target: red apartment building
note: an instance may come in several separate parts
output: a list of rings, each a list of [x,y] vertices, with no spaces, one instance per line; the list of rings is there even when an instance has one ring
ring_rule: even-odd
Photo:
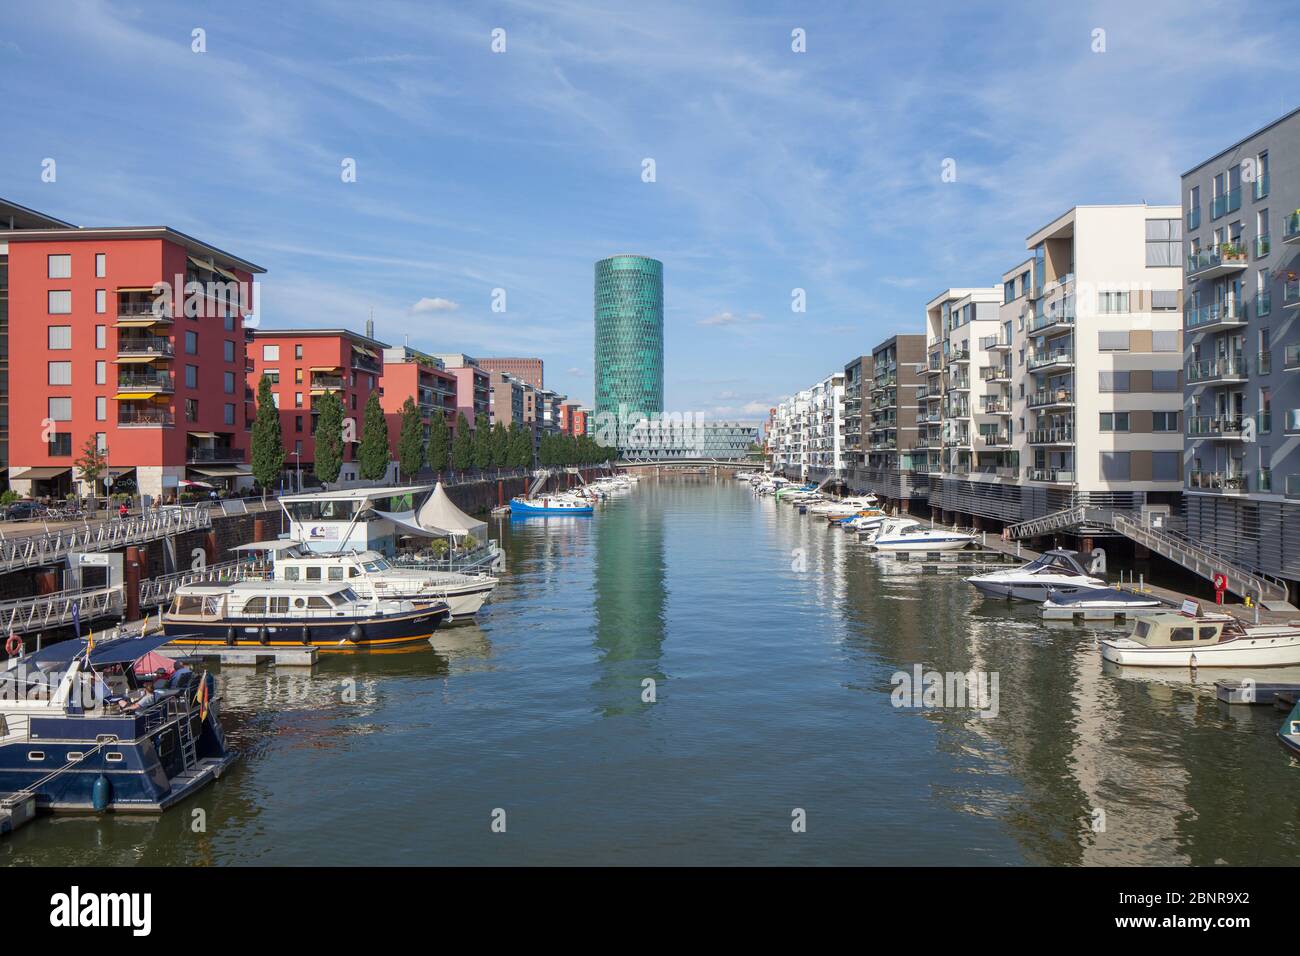
[[[252,303],[252,280],[263,268],[167,227],[83,228],[23,228],[4,233],[8,249],[8,353],[23,359],[9,364],[9,482],[18,493],[58,495],[85,490],[72,464],[90,438],[106,451],[110,476],[133,479],[140,493],[173,496],[187,479],[232,485],[249,483],[245,397],[246,333],[243,321]]]
[[[385,348],[382,353],[383,365],[381,402],[388,420],[390,444],[393,458],[397,458],[403,406],[407,397],[414,399],[421,416],[424,440],[427,445],[433,415],[443,414],[454,435],[457,410],[457,376],[443,366],[442,360],[406,346]],[[402,475],[401,480],[415,477]]]
[[[257,329],[249,346],[249,369],[246,380],[254,399],[262,376],[269,376],[280,415],[287,470],[309,472],[315,460],[314,431],[315,406],[319,398],[328,392],[337,393],[343,403],[345,424],[352,419],[354,442],[344,444],[344,461],[339,480],[356,480],[359,476],[355,454],[362,435],[365,407],[371,392],[382,388],[383,354],[386,344],[346,329]],[[255,408],[249,412],[250,422],[255,415]]]
[[[461,353],[441,353],[433,356],[443,363],[445,369],[456,377],[457,383],[456,410],[458,414],[463,414],[472,426],[479,414],[490,415],[491,401],[491,374],[479,365],[476,359]]]

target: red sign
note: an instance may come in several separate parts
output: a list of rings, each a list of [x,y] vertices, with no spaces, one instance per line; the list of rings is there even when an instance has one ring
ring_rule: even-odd
[[[1213,578],[1213,583],[1216,591],[1224,592],[1227,588],[1228,582],[1225,574],[1220,573],[1216,573]]]

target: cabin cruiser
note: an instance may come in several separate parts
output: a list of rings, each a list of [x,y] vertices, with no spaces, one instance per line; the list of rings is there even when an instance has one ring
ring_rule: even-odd
[[[1218,614],[1196,617],[1173,611],[1140,615],[1128,636],[1100,641],[1103,660],[1126,666],[1223,667],[1274,667],[1300,664],[1300,627],[1295,624],[1275,625],[1244,625],[1231,615]]]
[[[911,518],[895,518],[883,522],[867,536],[866,543],[879,551],[897,552],[908,551],[923,551],[927,552],[959,550],[966,547],[975,540],[975,535],[941,528],[930,528]]]
[[[312,645],[326,649],[353,649],[390,646],[425,641],[449,615],[448,605],[441,601],[418,604],[404,600],[363,599],[348,581],[322,582],[272,581],[241,581],[231,584],[190,584],[177,587],[171,606],[161,615],[165,633],[181,644],[243,646],[291,646]]]
[[[544,516],[551,515],[562,516],[589,515],[595,513],[592,502],[572,495],[562,494],[555,494],[529,498],[518,496],[510,499],[511,516]]]
[[[32,794],[37,810],[52,812],[159,812],[212,783],[239,757],[225,746],[211,677],[180,669],[158,683],[137,675],[132,665],[171,638],[157,633],[146,637],[62,641],[12,660],[0,678],[0,791],[12,796]]]
[[[874,507],[879,501],[874,495],[865,495],[820,502],[809,506],[807,510],[807,514],[822,516],[836,520],[851,516],[863,509]]]
[[[1166,603],[1155,597],[1120,589],[1108,587],[1104,588],[1083,590],[1067,593],[1049,589],[1047,600],[1042,605],[1043,609],[1066,609],[1074,611],[1101,610],[1111,610],[1122,611],[1164,607]]]
[[[489,573],[470,573],[436,570],[396,564],[374,551],[328,554],[299,550],[293,543],[273,542],[264,546],[277,552],[270,572],[273,580],[289,582],[348,582],[363,600],[402,600],[420,604],[440,602],[447,604],[452,619],[472,616],[480,610],[497,584],[497,578]],[[249,550],[259,545],[245,545],[236,550]]]
[[[881,509],[863,509],[854,515],[840,519],[841,526],[845,531],[864,533],[868,533],[878,528],[888,519],[888,515]]]
[[[1064,595],[1086,590],[1095,590],[1109,587],[1104,580],[1091,576],[1076,559],[1077,552],[1061,549],[1046,551],[1032,562],[1016,568],[993,571],[965,579],[983,593],[993,597],[1039,602],[1047,600],[1050,591],[1054,591]]]

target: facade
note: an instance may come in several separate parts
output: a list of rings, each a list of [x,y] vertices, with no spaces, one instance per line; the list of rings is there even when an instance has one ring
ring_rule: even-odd
[[[869,391],[869,401],[864,399],[864,427],[868,436],[867,458],[854,484],[883,498],[897,502],[906,510],[912,499],[924,496],[927,489],[924,467],[927,457],[914,449],[919,434],[918,421],[922,407],[919,392],[926,379],[922,369],[926,352],[926,337],[920,333],[893,336],[876,345],[871,356],[872,374]]]
[[[1300,153],[1300,111],[1295,111],[1194,167],[1182,176],[1182,212],[1186,241],[1183,282],[1185,352],[1185,512],[1189,536],[1238,563],[1289,581],[1293,597],[1300,588],[1300,371]]]
[[[810,472],[822,477],[842,473],[844,466],[844,446],[843,437],[844,415],[844,376],[842,372],[836,372],[811,388],[806,428],[806,458]]]
[[[708,422],[700,420],[675,421],[670,418],[660,418],[641,422],[630,429],[623,454],[626,459],[649,461],[700,460],[734,461],[746,458],[759,437],[759,428],[756,424],[737,422]]]
[[[501,357],[486,358],[480,357],[476,361],[481,368],[488,372],[498,371],[508,373],[523,382],[537,389],[544,389],[544,364],[541,358]]]
[[[844,366],[844,459],[846,467],[853,469],[866,466],[869,444],[869,429],[864,427],[864,418],[869,419],[869,413],[864,413],[864,405],[869,407],[872,375],[872,355],[863,355],[852,359]]]
[[[664,411],[663,330],[663,267],[660,261],[643,256],[618,255],[598,261],[595,266],[595,347],[594,352],[595,408],[598,429],[603,420],[616,436],[625,434],[631,420],[641,416],[649,417]]]
[[[272,392],[280,414],[287,470],[308,472],[315,461],[314,437],[318,402],[326,393],[335,392],[343,403],[345,432],[354,436],[355,441],[345,441],[339,480],[358,480],[357,449],[362,436],[365,407],[371,393],[382,387],[384,343],[346,329],[258,329],[253,333],[247,377],[250,400],[249,423],[256,416],[255,399],[261,378],[271,378]]]
[[[475,422],[479,414],[490,415],[491,395],[491,377],[489,372],[478,364],[477,360],[462,353],[439,353],[432,356],[443,364],[444,369],[456,378],[456,415],[463,414],[470,423]]]
[[[445,368],[440,359],[406,346],[385,347],[382,351],[381,404],[389,424],[389,438],[393,461],[397,460],[403,409],[406,399],[411,398],[415,403],[421,417],[423,441],[427,447],[433,417],[443,415],[454,435],[457,409],[457,377]],[[415,475],[399,475],[397,481],[413,479]]]
[[[234,486],[249,483],[245,319],[252,301],[252,279],[262,268],[168,227],[88,228],[42,227],[6,232],[8,251],[8,351],[28,359],[9,368],[9,418],[9,443],[11,488],[23,494],[54,496],[91,491],[72,466],[92,439],[104,453],[113,480],[152,496],[175,495],[187,479]]]
[[[500,421],[506,429],[516,423],[523,425],[527,423],[525,415],[526,406],[525,395],[528,386],[508,373],[502,372],[491,372],[490,377],[490,389],[489,421],[493,425]]]

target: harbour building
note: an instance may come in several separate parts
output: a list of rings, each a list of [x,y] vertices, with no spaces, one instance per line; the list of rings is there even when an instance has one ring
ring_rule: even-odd
[[[1241,565],[1287,582],[1294,600],[1300,590],[1300,358],[1300,110],[1296,110],[1203,161],[1182,175],[1181,188],[1185,243],[1183,267],[1183,314],[1186,364],[1182,400],[1185,412],[1185,511],[1188,536]]]
[[[663,330],[663,266],[659,260],[639,255],[615,255],[595,263],[594,318],[595,429],[613,432],[617,444],[621,447],[632,418],[656,416],[664,411]]]
[[[925,384],[924,366],[926,340],[923,334],[901,334],[890,337],[873,348],[870,365],[872,369],[868,401],[865,397],[863,416],[868,436],[868,454],[856,485],[907,511],[914,500],[925,497],[928,485],[924,468],[918,468],[926,456],[915,447],[918,439],[921,410],[919,391]]]

